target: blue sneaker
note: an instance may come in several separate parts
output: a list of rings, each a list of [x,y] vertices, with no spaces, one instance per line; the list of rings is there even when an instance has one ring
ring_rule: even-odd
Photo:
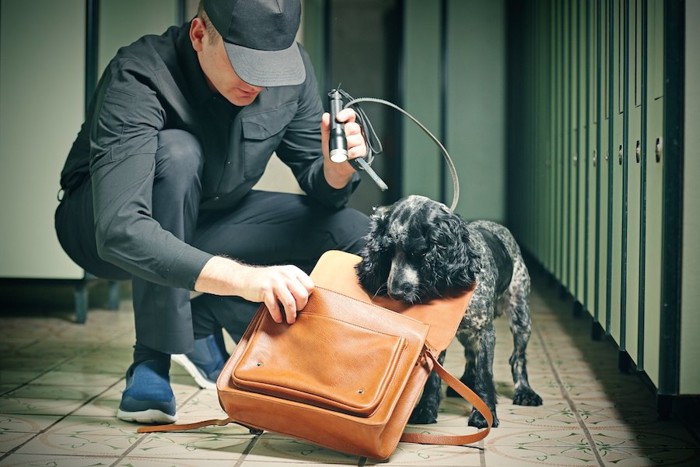
[[[147,424],[157,424],[172,423],[177,420],[175,398],[169,382],[169,363],[156,360],[148,360],[135,365],[131,365],[127,371],[126,378],[126,387],[123,393],[117,414],[118,418],[122,420]]]
[[[222,352],[217,343],[213,335],[203,338],[194,340],[194,350],[186,354],[176,354],[171,356],[171,360],[184,368],[194,379],[200,388],[207,389],[216,389],[216,381],[225,363],[226,356]]]

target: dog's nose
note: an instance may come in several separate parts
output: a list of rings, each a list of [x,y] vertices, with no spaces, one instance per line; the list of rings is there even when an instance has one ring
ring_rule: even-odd
[[[414,291],[413,285],[409,282],[401,282],[393,284],[390,288],[389,294],[392,298],[396,299],[405,300],[409,297],[413,295]]]

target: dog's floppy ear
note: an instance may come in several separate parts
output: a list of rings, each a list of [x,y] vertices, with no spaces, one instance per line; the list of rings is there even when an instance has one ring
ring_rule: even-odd
[[[478,246],[467,227],[467,223],[463,221],[463,232],[460,233],[465,246],[465,250],[464,257],[467,262],[466,266],[464,269],[462,280],[465,287],[469,288],[474,284],[477,275],[481,268],[481,255],[480,257]]]
[[[385,285],[390,271],[392,249],[390,239],[387,233],[391,209],[391,207],[378,207],[370,217],[370,224],[368,233],[364,238],[366,243],[360,254],[362,260],[357,264],[356,270],[360,284],[370,293],[374,294]]]
[[[433,256],[430,262],[435,265],[436,284],[438,288],[455,289],[469,289],[474,283],[479,266],[479,257],[475,246],[467,228],[467,224],[459,215],[449,212],[442,216],[437,216],[433,221],[433,227],[430,231],[432,247],[428,254]],[[444,248],[447,244],[450,248]]]

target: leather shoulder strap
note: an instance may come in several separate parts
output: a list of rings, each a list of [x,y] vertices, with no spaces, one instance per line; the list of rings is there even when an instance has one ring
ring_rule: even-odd
[[[444,435],[417,433],[404,433],[399,441],[411,443],[443,445],[462,445],[475,443],[483,439],[489,434],[493,421],[493,417],[490,410],[480,397],[445,369],[439,362],[433,353],[425,349],[424,354],[434,363],[434,369],[441,378],[460,395],[474,406],[486,419],[488,427],[476,433],[465,435]],[[136,430],[140,433],[182,431],[197,429],[209,426],[223,426],[233,423],[243,426],[256,434],[262,433],[262,430],[241,424],[230,418],[225,419],[213,419],[187,424],[177,424],[142,426]]]
[[[446,370],[439,362],[433,353],[429,351],[423,352],[431,359],[434,365],[434,369],[443,381],[444,381],[482,414],[486,420],[488,425],[486,428],[476,433],[465,435],[445,435],[418,433],[404,433],[399,441],[422,444],[451,445],[458,445],[471,444],[479,441],[485,438],[489,433],[491,429],[493,421],[492,413],[484,401],[468,387]]]
[[[149,425],[139,427],[137,430],[138,433],[165,432],[193,430],[210,426],[225,426],[232,423],[237,424],[246,428],[249,429],[252,434],[260,434],[264,431],[240,423],[230,418],[224,419],[212,419],[186,424]]]

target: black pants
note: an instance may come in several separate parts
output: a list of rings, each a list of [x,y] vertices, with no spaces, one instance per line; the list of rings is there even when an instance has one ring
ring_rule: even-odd
[[[358,253],[363,244],[363,237],[368,227],[368,216],[349,208],[337,210],[324,207],[305,196],[252,190],[233,210],[199,210],[199,187],[202,163],[201,147],[193,136],[181,130],[166,130],[159,133],[159,147],[157,151],[153,195],[153,217],[167,230],[188,243],[206,252],[228,256],[246,263],[259,265],[294,264],[309,273],[322,253],[331,249]],[[102,260],[96,251],[91,182],[87,181],[63,198],[56,212],[55,223],[59,241],[70,257],[85,270],[98,277],[117,280],[132,279],[136,343],[164,353],[186,353],[192,349],[193,339],[209,334],[223,327],[235,341],[239,339],[259,305],[236,297],[225,297],[203,294],[191,300],[189,290],[162,286],[131,276],[119,268]]]

